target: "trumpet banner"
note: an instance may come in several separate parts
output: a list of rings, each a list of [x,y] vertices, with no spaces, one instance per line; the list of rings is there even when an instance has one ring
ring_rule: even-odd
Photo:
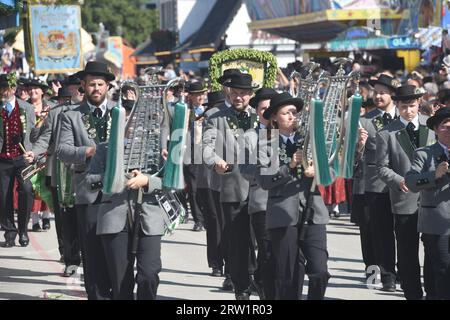
[[[354,161],[354,157],[356,149],[358,137],[358,130],[359,124],[360,114],[362,103],[362,97],[360,94],[356,94],[351,97],[349,104],[350,108],[349,108],[347,117],[345,121],[345,132],[343,149],[342,156],[340,159],[339,176],[348,179],[353,178]]]
[[[164,168],[164,175],[162,183],[163,187],[172,190],[180,190],[184,189],[185,183],[184,185],[183,165],[184,153],[186,141],[186,130],[189,117],[189,111],[187,105],[179,101],[175,106],[171,132],[171,138],[168,152],[169,152],[168,158]]]
[[[125,147],[124,143],[126,114],[124,108],[114,107],[111,114],[111,130],[108,145],[106,166],[103,189],[102,192],[106,194],[111,194],[120,193],[124,190],[125,182],[124,155],[124,151]]]

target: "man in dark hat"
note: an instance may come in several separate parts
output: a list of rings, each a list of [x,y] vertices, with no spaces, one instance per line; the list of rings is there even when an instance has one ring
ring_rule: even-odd
[[[219,111],[207,119],[205,130],[203,137],[205,163],[214,168],[215,172],[221,175],[220,198],[225,218],[225,233],[230,276],[234,286],[236,299],[241,300],[249,299],[250,278],[248,265],[249,257],[254,256],[250,235],[250,227],[248,211],[249,182],[243,177],[238,168],[238,159],[243,159],[242,141],[244,132],[252,128],[258,116],[248,104],[255,88],[252,83],[252,76],[248,74],[239,74],[223,84],[229,88],[229,97],[231,101],[231,107]]]
[[[196,191],[196,201],[200,209],[203,216],[206,230],[207,258],[208,266],[212,269],[211,276],[218,277],[223,276],[224,259],[220,245],[223,232],[222,227],[223,218],[221,214],[220,206],[218,206],[219,196],[216,196],[211,184],[211,169],[202,162],[202,147],[201,143],[203,126],[206,118],[206,113],[217,105],[221,104],[225,101],[225,97],[223,91],[221,91],[207,93],[207,102],[202,104],[205,110],[200,116],[196,118],[195,124],[194,162],[195,171]]]
[[[76,104],[81,103],[83,99],[84,93],[79,90],[84,91],[81,86],[81,80],[77,77],[77,73],[72,75],[68,76],[63,85],[67,88],[67,89],[71,94],[71,100],[72,104]]]
[[[77,76],[81,79],[81,85],[85,92],[85,100],[78,106],[61,114],[61,126],[59,142],[57,149],[57,156],[66,164],[74,166],[74,182],[75,206],[77,213],[85,279],[85,287],[88,294],[88,299],[111,299],[111,287],[106,270],[106,262],[100,238],[96,235],[97,215],[98,206],[101,202],[102,194],[95,185],[90,190],[83,182],[90,160],[95,153],[97,144],[108,140],[108,136],[110,131],[111,117],[110,113],[115,104],[107,100],[107,95],[110,82],[116,78],[108,69],[106,64],[96,61],[92,61],[87,63],[83,71],[78,72]]]
[[[188,200],[190,204],[191,211],[194,221],[193,231],[204,231],[204,225],[205,223],[202,211],[197,201],[197,195],[198,171],[202,165],[194,161],[195,153],[200,154],[198,148],[200,144],[195,144],[195,131],[196,119],[202,116],[205,110],[203,106],[207,89],[204,85],[203,81],[188,82],[187,88],[188,96],[187,96],[190,113],[189,125],[188,126],[190,134],[188,141],[190,141],[190,152],[187,153],[186,157],[190,157],[190,163],[184,166],[184,176],[188,189]]]
[[[23,158],[29,155],[27,150],[31,150],[30,133],[34,126],[35,117],[32,106],[24,101],[16,98],[15,93],[17,85],[16,75],[13,73],[0,75],[0,220],[2,229],[6,232],[4,233],[5,241],[2,246],[7,248],[14,247],[16,236],[19,235],[19,243],[22,247],[26,247],[29,243],[29,239],[27,231],[33,199],[33,195],[31,183],[29,180],[24,181],[21,177],[21,171],[25,168],[26,164]],[[18,181],[18,229],[14,221],[13,192],[14,180]]]
[[[401,283],[405,298],[409,300],[421,300],[423,295],[421,283],[419,256],[419,235],[417,231],[419,194],[411,192],[406,185],[405,175],[411,166],[411,161],[414,150],[434,143],[434,133],[426,127],[427,117],[419,115],[419,99],[424,95],[424,91],[412,85],[405,85],[397,89],[393,99],[397,104],[400,117],[382,130],[377,133],[377,171],[380,178],[389,188],[392,211],[394,215],[395,234],[397,243],[398,269],[401,276]]]
[[[309,280],[308,299],[313,300],[320,300],[324,298],[329,277],[327,262],[328,258],[326,235],[326,225],[329,220],[328,211],[317,187],[311,189],[313,183],[314,171],[312,164],[308,163],[302,171],[297,170],[299,166],[303,166],[302,151],[298,149],[298,144],[302,138],[296,130],[298,119],[298,113],[303,109],[303,101],[298,98],[293,98],[289,93],[285,92],[277,95],[271,99],[270,106],[264,113],[264,118],[270,120],[269,128],[278,130],[279,134],[271,134],[269,143],[261,146],[259,162],[261,166],[257,180],[261,187],[268,191],[268,197],[266,219],[266,227],[270,236],[271,252],[274,265],[273,276],[275,299],[286,300],[302,299],[303,280],[307,272]]]
[[[367,241],[362,243],[363,255],[365,256],[366,272],[366,279],[374,272],[375,265],[379,265],[381,272],[381,280],[383,284],[383,290],[392,292],[396,290],[395,283],[396,279],[395,270],[395,244],[393,218],[391,208],[391,204],[388,191],[388,186],[379,178],[376,168],[376,133],[381,130],[397,118],[397,114],[394,102],[391,97],[399,85],[398,81],[388,75],[382,74],[376,79],[369,80],[369,84],[374,88],[373,98],[375,103],[376,109],[366,114],[360,122],[363,128],[361,131],[369,136],[363,145],[359,145],[359,149],[362,153],[364,167],[363,167],[365,186],[365,194],[366,202],[369,212],[368,220],[364,223],[360,225],[360,231],[366,235],[361,237]]]
[[[250,139],[247,148],[245,165],[240,165],[240,170],[244,177],[249,180],[250,184],[249,199],[249,211],[250,219],[258,249],[256,266],[250,266],[255,269],[253,275],[253,284],[256,288],[261,300],[270,299],[274,299],[273,280],[273,273],[271,268],[269,235],[266,228],[266,213],[268,196],[267,191],[262,189],[257,183],[256,178],[258,167],[256,163],[251,163],[250,158],[251,155],[257,155],[259,151],[259,137],[263,130],[268,129],[269,121],[262,116],[269,106],[272,98],[279,94],[272,88],[261,88],[256,92],[254,97],[250,99],[249,103],[255,110],[258,116],[258,122],[255,130],[255,134],[249,135]]]
[[[61,260],[65,263],[65,269],[62,276],[68,277],[76,273],[77,269],[81,262],[77,223],[77,215],[72,203],[66,201],[68,200],[60,196],[65,192],[61,190],[65,187],[60,181],[66,181],[68,174],[72,175],[71,171],[56,157],[56,150],[59,139],[60,131],[60,114],[75,107],[71,104],[71,100],[73,93],[65,85],[58,89],[58,95],[53,99],[57,100],[58,105],[52,108],[49,113],[42,126],[42,130],[37,139],[33,144],[32,153],[37,157],[47,153],[46,166],[46,176],[53,201],[53,208],[55,216],[55,221],[58,239],[62,244]],[[27,160],[30,163],[36,159],[34,157]],[[63,171],[71,173],[63,173]]]
[[[435,115],[427,119],[427,127],[436,133],[437,142],[433,145],[415,150],[412,160],[411,169],[406,174],[406,187],[413,192],[420,192],[420,203],[418,217],[418,232],[421,232],[424,244],[425,258],[428,263],[425,267],[431,272],[431,276],[435,289],[435,296],[431,296],[427,291],[427,299],[450,300],[450,294],[450,180],[449,164],[450,160],[449,150],[450,146],[450,108],[444,108],[437,111]]]

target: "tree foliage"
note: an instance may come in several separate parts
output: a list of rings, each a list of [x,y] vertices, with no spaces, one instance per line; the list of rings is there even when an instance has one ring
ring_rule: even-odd
[[[142,5],[147,1],[141,0],[85,0],[81,10],[83,27],[89,32],[97,32],[99,28],[99,23],[103,22],[105,29],[109,31],[111,36],[118,35],[119,25],[122,30],[122,37],[129,41],[131,45],[135,47],[147,40],[152,32],[158,29],[159,25],[157,10],[151,10],[147,9]]]

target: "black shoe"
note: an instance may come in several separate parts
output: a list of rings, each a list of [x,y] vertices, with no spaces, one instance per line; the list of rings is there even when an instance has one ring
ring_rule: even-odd
[[[234,286],[230,277],[228,276],[226,276],[225,280],[223,282],[222,286],[222,290],[227,291],[232,291],[234,290]]]
[[[243,293],[235,293],[235,296],[236,300],[250,300],[250,294],[246,292],[241,292]]]
[[[220,268],[212,268],[212,273],[210,275],[214,277],[222,277],[223,275],[222,269]]]
[[[203,225],[199,222],[195,223],[193,228],[192,230],[197,232],[204,231]]]
[[[15,241],[13,240],[6,240],[2,245],[2,247],[7,248],[15,247]]]
[[[394,282],[391,282],[383,284],[383,286],[381,290],[383,291],[390,292],[395,292],[396,290],[396,286]]]
[[[65,277],[70,277],[75,274],[76,274],[78,267],[78,265],[68,265],[70,266],[66,266],[62,276]]]
[[[25,233],[23,233],[19,235],[19,244],[23,247],[27,247],[29,243],[29,238],[27,234]]]
[[[50,219],[46,218],[42,219],[42,229],[45,230],[49,230],[51,228]]]
[[[251,293],[256,294],[259,296],[260,300],[265,300],[265,296],[262,284],[257,282],[252,275],[251,277],[250,275],[250,288],[249,288]]]
[[[42,231],[42,229],[39,223],[35,223],[37,224],[33,224],[32,229],[33,232],[38,232]]]

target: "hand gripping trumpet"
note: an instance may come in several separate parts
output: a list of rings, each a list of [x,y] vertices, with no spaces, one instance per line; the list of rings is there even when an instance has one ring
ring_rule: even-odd
[[[45,160],[47,156],[47,153],[44,153],[35,158],[35,159],[32,164],[31,164],[24,168],[21,172],[21,176],[24,181],[31,178],[36,174],[46,168],[46,164]]]

